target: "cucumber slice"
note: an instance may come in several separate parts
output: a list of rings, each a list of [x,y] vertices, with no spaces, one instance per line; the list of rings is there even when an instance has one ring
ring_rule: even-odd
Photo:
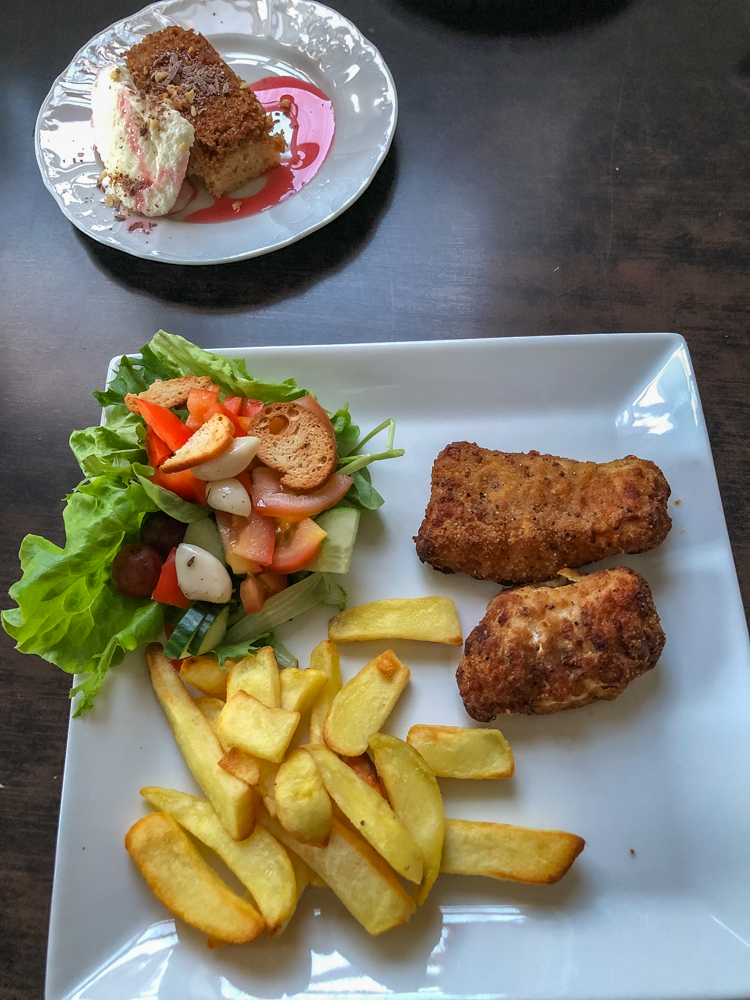
[[[351,558],[357,534],[360,515],[359,509],[348,507],[326,509],[315,520],[320,527],[327,532],[327,537],[323,540],[320,552],[315,561],[306,568],[315,572],[347,573],[350,567]]]
[[[208,652],[212,650],[221,643],[227,628],[227,624],[229,616],[229,606],[224,606],[210,624],[202,637],[202,641],[198,642],[198,633],[194,638],[191,644],[191,649],[195,648],[195,655],[200,655]]]
[[[188,655],[188,650],[192,640],[202,623],[206,613],[206,605],[194,605],[187,610],[176,626],[165,648],[165,655],[170,659],[180,659]]]
[[[216,557],[222,564],[226,564],[224,549],[219,531],[214,518],[210,516],[202,520],[192,522],[188,525],[183,542],[201,547]]]

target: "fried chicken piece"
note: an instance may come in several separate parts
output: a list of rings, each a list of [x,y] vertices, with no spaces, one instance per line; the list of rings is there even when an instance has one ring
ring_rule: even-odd
[[[619,567],[582,576],[566,571],[576,581],[563,586],[520,587],[501,592],[489,604],[484,618],[470,633],[455,677],[468,715],[480,722],[489,722],[499,714],[545,714],[585,706],[596,700],[614,700],[632,680],[654,667],[666,642],[647,581],[631,568]]]
[[[444,573],[463,572],[475,578],[504,584],[541,582],[552,578],[564,567],[578,567],[614,554],[644,552],[664,542],[672,524],[666,508],[671,488],[655,463],[632,456],[602,464],[567,459],[532,451],[527,454],[492,451],[467,442],[450,443],[436,458],[432,472],[431,494],[422,525],[415,539],[418,558]]]

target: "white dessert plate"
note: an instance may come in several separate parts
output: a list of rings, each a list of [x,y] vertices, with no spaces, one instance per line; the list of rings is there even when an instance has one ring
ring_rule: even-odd
[[[240,1000],[295,997],[508,998],[515,1000],[664,1000],[750,997],[750,853],[750,664],[746,626],[697,389],[685,342],[671,333],[369,345],[265,348],[224,352],[246,358],[250,370],[270,380],[295,375],[332,409],[349,400],[357,421],[367,428],[393,415],[406,456],[374,468],[373,480],[387,501],[379,514],[364,515],[351,572],[343,579],[352,605],[387,596],[446,595],[456,600],[465,636],[479,620],[496,586],[436,572],[417,561],[413,541],[428,498],[431,462],[447,442],[466,439],[503,450],[538,451],[603,462],[632,453],[659,463],[671,485],[672,530],[665,544],[648,554],[606,560],[633,566],[649,580],[668,640],[657,668],[631,685],[618,700],[546,717],[507,717],[498,722],[515,751],[516,775],[505,781],[441,781],[447,815],[569,830],[584,836],[587,846],[568,874],[554,886],[530,886],[474,877],[442,876],[409,925],[369,938],[328,889],[307,888],[292,923],[279,939],[209,951],[204,936],[171,917],[151,894],[123,848],[124,832],[146,812],[138,788],[151,783],[198,793],[152,692],[142,653],[133,654],[110,674],[93,711],[70,725],[52,909],[47,986],[47,1000]],[[385,728],[402,738],[413,723],[474,725],[464,712],[453,680],[460,649],[396,641],[391,645],[412,671],[410,684]],[[283,628],[282,639],[305,664],[313,646],[325,636],[328,612],[320,608]],[[346,679],[388,643],[342,645],[342,666]]]
[[[346,17],[314,0],[164,0],[110,26],[85,45],[52,87],[39,112],[35,133],[36,157],[44,182],[65,216],[82,231],[99,242],[142,258],[181,264],[217,264],[258,256],[295,242],[336,218],[364,192],[387,154],[396,126],[397,102],[394,81],[380,53]],[[181,215],[153,220],[158,224],[148,232],[131,228],[131,220],[116,221],[114,210],[104,204],[97,182],[103,166],[94,151],[89,94],[100,67],[121,60],[123,53],[150,33],[172,24],[202,32],[236,73],[250,83],[269,76],[293,76],[314,84],[332,100],[336,127],[333,144],[319,172],[302,188],[286,200],[254,215],[208,224],[186,222]],[[239,194],[255,194],[264,181],[259,180]]]

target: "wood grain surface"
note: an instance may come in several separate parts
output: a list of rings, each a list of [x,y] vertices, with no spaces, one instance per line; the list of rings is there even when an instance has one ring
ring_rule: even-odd
[[[397,139],[382,169],[364,197],[337,221],[296,245],[256,260],[218,267],[184,268],[137,260],[94,243],[67,223],[42,185],[33,156],[34,117],[53,79],[92,35],[141,6],[127,0],[5,0],[0,7],[0,154],[3,233],[0,296],[3,474],[2,593],[18,577],[17,547],[27,531],[62,541],[61,499],[80,476],[66,441],[71,430],[98,421],[98,409],[89,392],[100,385],[111,356],[138,348],[159,326],[209,346],[385,341],[627,331],[676,331],[686,336],[695,366],[746,606],[750,593],[748,505],[748,315],[750,299],[750,17],[746,0],[658,0],[543,3],[495,0],[340,0],[335,4],[380,48],[394,75],[401,103]],[[21,656],[2,632],[3,693],[0,754],[0,1000],[31,1000],[42,996],[50,893],[68,714],[68,677],[39,659]]]

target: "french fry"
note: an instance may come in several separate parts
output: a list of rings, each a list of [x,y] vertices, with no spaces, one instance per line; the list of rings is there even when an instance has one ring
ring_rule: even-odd
[[[284,930],[293,916],[300,898],[308,884],[310,884],[312,871],[299,855],[292,851],[287,853],[294,871],[296,890],[296,895],[294,909],[283,921],[276,932],[276,936],[280,935]]]
[[[225,701],[215,697],[209,696],[195,698],[195,703],[215,734],[219,715],[224,707]]]
[[[327,683],[328,677],[320,671],[313,669],[301,670],[297,668],[288,668],[280,671],[281,697],[281,707],[288,711],[296,711],[303,715]]]
[[[328,888],[328,885],[322,877],[312,869],[310,869],[310,879],[309,884],[314,887],[321,888]]]
[[[222,669],[215,654],[188,657],[181,662],[180,671],[183,680],[206,695],[226,701],[227,679],[234,664],[231,660],[226,660],[226,667]]]
[[[221,768],[248,784],[253,786],[258,784],[260,776],[260,768],[258,758],[237,747],[232,747],[225,754],[218,763]]]
[[[502,824],[474,821],[466,821],[446,818],[441,872],[483,875],[495,878],[538,884],[551,884],[563,877],[585,845],[584,839],[563,831],[534,829]]]
[[[342,756],[356,756],[366,752],[369,736],[380,729],[395,705],[410,676],[410,672],[398,659],[392,650],[387,650],[362,668],[336,695],[329,710],[324,727],[324,737],[326,745]]]
[[[276,817],[275,788],[275,780],[280,764],[258,758],[259,770],[259,779],[257,787],[266,809],[271,816]]]
[[[222,742],[230,746],[236,746],[250,754],[277,763],[281,762],[299,722],[299,713],[269,707],[244,691],[240,690],[230,696],[218,720],[217,733]]]
[[[144,817],[132,826],[125,838],[126,849],[140,870],[153,893],[173,913],[192,926],[226,942],[247,943],[258,937],[264,929],[264,921],[252,905],[235,894],[209,866],[174,819],[162,812],[156,812]],[[230,842],[234,844],[223,829],[217,816],[215,821]]]
[[[300,856],[308,865],[334,892],[349,911],[371,935],[376,935],[407,922],[415,909],[415,904],[384,860],[374,851],[366,841],[334,818],[328,847],[320,848],[298,842],[277,821],[263,813],[262,824],[292,851]]]
[[[162,646],[157,642],[147,645],[146,657],[155,693],[164,711],[177,743],[194,777],[214,806],[229,834],[234,840],[242,840],[249,836],[254,827],[254,804],[251,787],[219,767],[218,762],[225,754],[217,736],[191,697],[171,663],[163,654]]]
[[[318,846],[325,846],[330,838],[332,811],[331,803],[318,767],[311,756],[304,748],[300,748],[279,766],[275,781],[275,793],[276,815],[283,827],[298,840]]]
[[[239,843],[228,837],[215,811],[209,802],[179,791],[155,787],[141,788],[141,795],[153,806],[168,814],[195,837],[216,852],[252,894],[272,935],[277,931],[292,912],[296,904],[296,888],[292,864],[285,849],[265,828],[258,825],[250,837]],[[217,933],[219,939],[231,940],[224,935]]]
[[[384,786],[380,780],[377,769],[370,757],[366,753],[361,755],[345,758],[346,764],[364,781],[379,793],[384,799],[387,798]]]
[[[281,708],[281,700],[279,671],[273,648],[269,646],[259,649],[256,655],[246,656],[235,665],[227,682],[227,700],[238,691],[242,691],[254,697],[269,708]]]
[[[416,725],[410,728],[406,741],[419,752],[437,777],[451,777],[467,779],[485,779],[510,777],[514,772],[514,760],[511,748],[501,733],[497,730],[446,726]]]
[[[307,750],[317,765],[328,793],[355,828],[388,863],[402,876],[416,883],[421,883],[423,871],[422,851],[408,830],[397,818],[393,810],[377,791],[359,777],[350,767],[327,748],[319,745],[307,745]]]
[[[391,805],[397,818],[406,828],[422,851],[424,864],[422,880],[415,894],[416,901],[420,904],[424,902],[440,870],[445,824],[442,797],[435,777],[430,768],[420,755],[405,742],[393,736],[377,733],[370,737],[369,744],[379,776],[385,785]]]
[[[397,599],[385,599],[345,610],[329,621],[328,632],[329,639],[336,642],[351,642],[378,639],[408,639],[441,643],[459,646],[463,643],[461,628],[454,601],[445,597],[434,596],[419,598]]]
[[[315,700],[311,709],[310,720],[310,743],[323,744],[323,729],[328,712],[335,697],[342,686],[340,672],[339,656],[335,644],[329,640],[325,640],[317,645],[311,655],[310,669],[323,673],[328,681]]]

